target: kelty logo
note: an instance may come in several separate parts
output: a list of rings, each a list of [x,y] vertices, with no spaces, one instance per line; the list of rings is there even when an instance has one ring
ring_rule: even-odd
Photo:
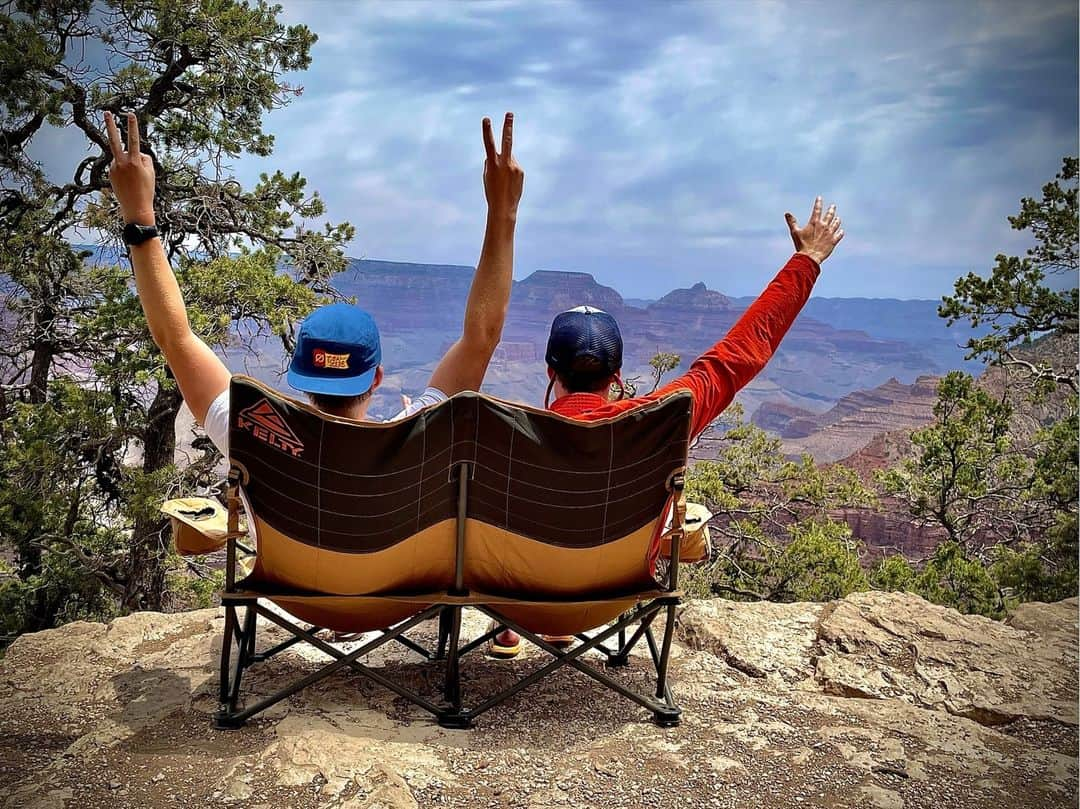
[[[256,438],[273,447],[297,457],[302,453],[304,446],[282,417],[273,407],[267,399],[263,398],[240,412],[237,417],[237,426],[252,433]]]

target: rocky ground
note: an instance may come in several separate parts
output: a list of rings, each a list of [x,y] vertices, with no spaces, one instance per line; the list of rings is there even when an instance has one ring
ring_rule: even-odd
[[[222,618],[216,610],[169,615],[143,613],[104,624],[80,623],[19,639],[0,662],[0,795],[4,807],[333,807],[344,809],[444,806],[493,807],[901,807],[1075,807],[1077,803],[1077,601],[1024,605],[1007,625],[958,614],[907,595],[865,593],[832,604],[738,604],[716,600],[688,604],[681,613],[672,682],[686,714],[679,728],[660,730],[637,708],[572,670],[549,679],[480,719],[474,731],[447,731],[392,694],[353,675],[337,675],[272,710],[240,731],[220,732],[210,728]],[[248,700],[320,665],[318,654],[289,651],[252,671]],[[472,694],[491,688],[536,664],[535,656],[507,663],[474,656],[463,667]],[[390,675],[418,688],[435,688],[438,667],[420,662],[399,647],[376,661]],[[616,675],[645,686],[649,671],[641,658]],[[484,625],[474,616],[466,628],[477,633]]]

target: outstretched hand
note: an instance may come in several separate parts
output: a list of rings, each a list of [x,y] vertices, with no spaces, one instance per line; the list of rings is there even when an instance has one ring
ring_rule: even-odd
[[[809,220],[805,226],[800,228],[794,215],[789,212],[784,214],[797,252],[807,255],[820,264],[828,257],[844,235],[840,219],[837,213],[835,204],[830,205],[827,211],[822,216],[822,198],[817,196]]]
[[[145,225],[154,224],[154,206],[155,172],[151,156],[141,152],[138,122],[134,113],[127,113],[127,150],[125,150],[116,122],[111,112],[105,112],[105,121],[113,159],[109,171],[110,182],[119,204],[125,223],[135,222]]]
[[[490,212],[503,215],[516,216],[517,207],[523,190],[524,172],[512,156],[513,122],[513,112],[508,112],[505,117],[502,135],[502,153],[496,153],[491,120],[485,116],[482,123],[483,138],[486,154],[483,177],[485,192]]]

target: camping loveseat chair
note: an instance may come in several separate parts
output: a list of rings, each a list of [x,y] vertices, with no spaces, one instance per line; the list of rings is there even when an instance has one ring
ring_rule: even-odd
[[[680,712],[666,680],[678,600],[677,575],[684,506],[682,494],[692,399],[681,392],[608,420],[586,423],[468,392],[395,423],[360,423],[332,417],[241,375],[232,380],[227,531],[216,530],[217,543],[227,543],[224,635],[221,654],[219,728],[237,727],[260,711],[340,669],[351,668],[434,714],[443,726],[460,727],[556,669],[571,666],[651,711],[661,725],[677,724]],[[464,701],[460,658],[484,644],[498,629],[466,642],[460,637],[462,608],[473,607],[552,655],[553,659],[499,693]],[[239,694],[244,671],[298,642],[307,642],[332,658],[329,664],[255,704],[243,706]],[[361,661],[368,652],[393,640],[444,666],[442,695],[432,698],[418,694]],[[644,639],[656,676],[656,689],[642,695],[603,669],[627,664],[630,652]],[[263,651],[256,650],[256,616],[288,630],[291,639]],[[409,639],[405,634],[427,619],[439,620],[434,650]],[[347,653],[321,631],[379,633]],[[541,635],[575,635],[573,648],[554,648]],[[198,525],[199,510],[179,510],[183,530]],[[242,500],[248,511],[246,532],[239,529]],[[582,658],[599,652],[600,668]],[[668,558],[658,559],[662,545],[671,549]]]

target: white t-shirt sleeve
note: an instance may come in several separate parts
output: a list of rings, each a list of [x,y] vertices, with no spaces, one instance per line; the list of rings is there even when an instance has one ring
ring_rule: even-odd
[[[432,387],[428,387],[422,394],[411,401],[410,405],[388,420],[395,421],[400,420],[412,415],[422,409],[439,403],[449,398],[441,391]]]
[[[230,407],[229,390],[225,389],[212,402],[207,412],[203,426],[205,432],[224,457],[228,458],[228,442]]]

